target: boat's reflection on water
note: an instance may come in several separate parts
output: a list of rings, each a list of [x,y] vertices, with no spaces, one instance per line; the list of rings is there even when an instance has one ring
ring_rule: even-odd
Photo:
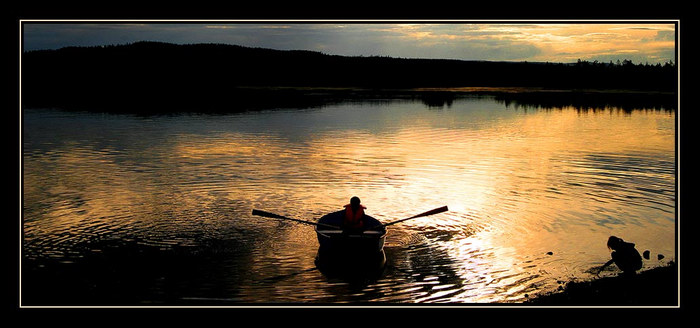
[[[379,279],[382,275],[387,262],[385,251],[383,249],[377,252],[369,253],[363,252],[358,254],[354,254],[350,252],[338,252],[321,247],[318,251],[315,260],[316,267],[326,278],[334,280],[341,280],[349,282],[365,282]]]

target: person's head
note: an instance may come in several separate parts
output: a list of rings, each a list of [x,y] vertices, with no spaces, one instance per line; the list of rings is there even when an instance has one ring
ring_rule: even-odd
[[[620,245],[624,242],[621,238],[614,236],[610,236],[607,243],[607,247],[610,249],[614,250],[618,249]]]
[[[351,208],[356,209],[360,206],[361,201],[360,200],[357,196],[355,196],[350,199]]]

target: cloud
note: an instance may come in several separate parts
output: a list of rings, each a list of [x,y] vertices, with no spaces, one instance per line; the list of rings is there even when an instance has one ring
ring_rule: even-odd
[[[653,39],[655,41],[675,41],[675,31],[658,31],[656,35]]]
[[[237,27],[230,25],[229,25],[206,25],[205,28],[210,29],[233,29]]]

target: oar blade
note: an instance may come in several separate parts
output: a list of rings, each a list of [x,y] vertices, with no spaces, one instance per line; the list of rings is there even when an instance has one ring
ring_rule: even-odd
[[[441,213],[449,210],[447,206],[442,206],[444,207],[437,208],[420,214],[416,215],[410,218],[415,218],[432,215]]]
[[[417,215],[407,218],[391,222],[383,225],[384,227],[399,223],[408,220],[416,218],[428,216],[448,211],[448,207],[446,206],[442,206],[444,207],[437,208]]]
[[[286,217],[272,213],[260,210],[254,209],[252,211],[253,216],[254,215],[272,218],[285,219]]]

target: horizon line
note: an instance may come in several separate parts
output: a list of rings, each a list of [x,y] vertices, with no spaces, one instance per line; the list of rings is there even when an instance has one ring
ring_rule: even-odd
[[[278,49],[266,47],[256,47],[230,43],[209,42],[191,43],[178,43],[166,41],[144,40],[137,41],[114,44],[90,45],[79,45],[65,46],[58,48],[50,48],[26,50],[22,49],[22,53],[46,51],[56,51],[64,49],[77,48],[98,48],[111,47],[128,46],[140,43],[149,43],[179,46],[216,45],[238,47],[252,49],[258,49],[285,52],[302,52],[315,53],[327,56],[331,56],[353,58],[383,58],[409,60],[420,60],[474,62],[495,63],[519,63],[542,64],[560,64],[567,65],[576,64],[580,62],[593,63],[608,65],[612,63],[619,66],[611,60],[607,62],[595,60],[591,61],[578,58],[577,61],[567,62],[545,61],[532,61],[522,60],[518,61],[512,60],[494,60],[472,59],[440,58],[410,57],[398,57],[386,55],[343,55],[327,53],[315,50],[297,49]],[[623,63],[628,61],[634,65],[646,65],[653,66],[662,65],[661,61],[655,64],[644,63],[640,62],[636,64],[631,59],[616,60]],[[664,66],[669,63],[678,64],[672,60],[663,63]]]

